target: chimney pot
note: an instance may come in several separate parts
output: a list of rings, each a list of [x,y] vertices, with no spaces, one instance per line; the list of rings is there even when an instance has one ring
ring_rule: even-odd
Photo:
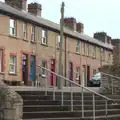
[[[28,12],[36,16],[41,17],[41,12],[42,8],[41,4],[35,3],[31,3],[29,4],[28,5]]]

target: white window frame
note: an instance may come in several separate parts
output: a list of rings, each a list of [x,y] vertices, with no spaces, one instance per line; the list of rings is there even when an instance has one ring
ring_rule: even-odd
[[[43,45],[47,45],[47,31],[46,30],[42,30],[42,43]]]
[[[3,72],[3,51],[4,50],[0,49],[0,72]]]
[[[42,75],[43,77],[47,76],[47,71],[44,69],[42,69]],[[42,61],[42,67],[47,68],[47,61]]]
[[[58,48],[60,48],[60,36],[59,34],[57,38],[58,44]]]
[[[80,53],[80,41],[78,40],[76,40],[76,53]]]
[[[24,22],[23,25],[23,31],[24,39],[27,39],[27,23]]]
[[[80,67],[76,67],[76,81],[79,81],[80,77],[79,79],[80,73]]]
[[[10,18],[10,35],[15,36],[16,36],[16,20]]]
[[[16,74],[17,61],[16,63],[16,61],[17,59],[15,55],[10,55],[10,59],[9,68],[9,73],[12,74]],[[13,61],[11,61],[11,58],[13,58]],[[13,69],[12,71],[11,67],[12,65]]]
[[[31,41],[34,42],[35,42],[35,26],[33,24],[31,27]]]
[[[95,59],[96,57],[96,46],[93,46],[93,55],[92,55]]]

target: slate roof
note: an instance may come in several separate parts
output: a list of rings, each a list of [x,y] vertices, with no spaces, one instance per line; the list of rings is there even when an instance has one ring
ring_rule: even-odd
[[[20,19],[21,19],[32,22],[32,23],[37,24],[41,26],[49,28],[55,30],[60,31],[60,25],[56,23],[50,21],[41,17],[37,17],[27,12],[19,10],[8,5],[2,2],[0,2],[0,13],[10,16],[14,16],[19,18]],[[113,48],[113,46],[106,43],[104,43],[100,41],[89,36],[82,33],[79,33],[75,31],[73,31],[64,27],[64,33],[71,36],[77,38],[75,39],[80,39],[88,42],[102,47],[107,48],[112,50]]]

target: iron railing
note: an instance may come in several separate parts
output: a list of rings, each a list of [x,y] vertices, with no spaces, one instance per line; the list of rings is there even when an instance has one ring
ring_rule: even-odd
[[[120,93],[120,77],[119,77],[105,73],[101,72],[101,92],[104,92],[105,94],[105,92],[110,94],[113,95]]]
[[[85,114],[84,101],[84,94],[86,91],[92,94],[92,98],[93,114],[93,120],[97,119],[96,118],[96,112],[95,114],[96,109],[95,96],[98,96],[102,98],[105,102],[105,115],[107,119],[108,117],[108,102],[111,101],[113,103],[116,101],[112,99],[107,97],[92,90],[77,83],[60,75],[54,72],[53,72],[50,70],[41,66],[38,66],[38,75],[36,83],[37,86],[40,86],[45,88],[45,95],[47,95],[49,87],[49,83],[50,84],[49,82],[48,84],[50,75],[53,79],[54,80],[51,86],[52,86],[53,94],[53,99],[54,101],[56,97],[55,96],[56,94],[55,93],[57,89],[55,89],[57,85],[57,81],[56,83],[58,76],[60,81],[61,79],[63,84],[64,84],[63,81],[66,81],[70,87],[68,88],[70,88],[71,98],[70,107],[71,105],[71,111],[75,110],[74,109],[73,98],[73,93],[76,92],[72,89],[76,86],[82,89],[77,89],[82,91],[79,92],[81,92],[81,96],[82,112],[82,116],[80,117],[85,118]],[[64,105],[64,89],[59,90],[61,93],[61,105]],[[41,73],[44,71],[44,74]]]

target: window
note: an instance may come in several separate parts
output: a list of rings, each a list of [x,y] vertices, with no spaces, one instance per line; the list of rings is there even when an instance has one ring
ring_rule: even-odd
[[[46,45],[47,43],[47,31],[46,30],[42,30],[42,44]]]
[[[0,49],[0,72],[3,72],[3,51],[4,50]]]
[[[105,60],[105,52],[103,48],[101,48],[101,60]]]
[[[9,73],[15,74],[16,72],[16,56],[12,56],[11,54],[10,59],[10,64]]]
[[[25,23],[24,22],[23,27],[24,39],[27,39],[27,23]]]
[[[42,61],[42,67],[47,68],[47,61]],[[42,75],[45,76],[47,75],[47,71],[44,69],[42,69]]]
[[[16,36],[16,21],[14,19],[10,19],[10,35]]]
[[[93,46],[93,56],[95,59],[96,55],[96,48],[97,47]]]
[[[78,39],[76,42],[76,53],[80,53],[80,41]]]
[[[31,41],[33,41],[34,43],[35,39],[35,26],[31,26]]]
[[[58,35],[58,48],[60,48],[60,35]]]
[[[80,67],[77,67],[76,70],[76,82],[77,80],[80,84]]]

